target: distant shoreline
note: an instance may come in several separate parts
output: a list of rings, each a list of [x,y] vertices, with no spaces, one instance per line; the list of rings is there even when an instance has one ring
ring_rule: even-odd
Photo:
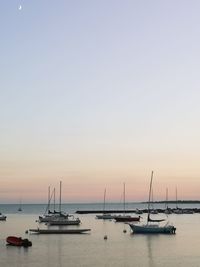
[[[149,203],[157,204],[161,204],[165,203],[172,204],[200,204],[200,200],[175,200],[167,201],[167,202],[163,200],[161,202],[161,200],[159,201],[154,201]],[[98,204],[102,205],[102,202],[65,202],[67,203],[62,203],[62,205],[100,205]],[[146,204],[149,202],[147,201],[127,201],[126,204]],[[47,203],[24,203],[21,205],[47,205]],[[19,205],[19,203],[0,203],[0,205]],[[106,204],[122,204],[122,202],[109,202]],[[56,205],[58,205],[57,203]]]
[[[177,204],[175,203],[182,204],[199,204],[200,202],[200,200],[176,200],[178,201],[174,200],[169,201],[165,202],[167,201],[154,201],[149,203],[160,204],[164,203],[173,204]],[[145,204],[149,202],[147,201],[145,202],[139,202]]]

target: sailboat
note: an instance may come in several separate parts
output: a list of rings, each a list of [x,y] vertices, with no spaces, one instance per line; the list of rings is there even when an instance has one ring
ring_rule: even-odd
[[[182,209],[178,207],[178,203],[177,192],[177,186],[176,188],[176,207],[173,211],[173,213],[178,214],[182,214],[183,213]]]
[[[22,207],[21,200],[20,198],[18,211],[21,212],[22,211]]]
[[[48,223],[51,225],[79,225],[81,221],[80,222],[79,218],[74,218],[73,215],[65,214],[67,213],[62,212],[61,207],[61,193],[62,183],[60,180],[60,194],[59,207],[59,211],[56,211],[55,208],[55,188],[53,191],[51,195],[50,194],[50,186],[48,189],[48,202],[46,210],[44,215],[43,216],[39,216],[39,222],[43,222]],[[54,194],[54,210],[53,213],[50,209],[50,203],[53,196]],[[72,220],[71,218],[72,216]]]
[[[0,221],[6,221],[7,216],[3,215],[5,214],[0,213]]]
[[[59,209],[59,216],[55,216],[49,221],[49,225],[79,225],[81,222],[79,218],[74,218],[74,216],[72,215],[67,214],[63,216],[63,212],[61,210],[61,201],[62,183],[60,180],[60,192]]]
[[[105,207],[106,193],[106,189],[105,187],[104,193],[104,197],[103,210],[103,214],[99,215],[96,215],[96,218],[99,219],[108,220],[113,219],[113,215],[110,214],[105,212]]]
[[[158,223],[165,221],[164,219],[151,219],[150,216],[150,206],[151,198],[152,186],[153,176],[153,172],[152,170],[151,176],[149,193],[148,208],[147,223],[143,225],[141,225],[129,224],[130,228],[132,229],[133,233],[150,234],[175,234],[176,229],[172,224],[171,226],[168,222],[163,226],[162,226]]]
[[[166,198],[165,211],[164,210],[165,214],[171,214],[172,212],[170,208],[168,206],[168,188],[166,188]]]
[[[55,217],[60,216],[60,214],[54,211],[53,213],[50,209],[50,205],[52,197],[55,191],[53,189],[53,193],[51,195],[50,192],[50,185],[48,188],[48,199],[47,206],[45,212],[43,216],[39,216],[39,222],[45,222],[45,223],[50,221]],[[65,216],[64,213],[63,216]]]
[[[140,221],[141,216],[140,218],[140,216],[135,217],[128,215],[125,214],[125,183],[124,184],[123,197],[124,213],[123,215],[120,215],[114,216],[115,221],[118,222],[129,222],[136,221]]]

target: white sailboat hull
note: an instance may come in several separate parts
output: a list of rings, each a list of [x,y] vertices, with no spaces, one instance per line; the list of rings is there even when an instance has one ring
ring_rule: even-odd
[[[78,225],[82,222],[78,219],[80,218],[74,219],[70,219],[66,218],[68,219],[56,219],[49,222],[49,225]]]
[[[62,218],[68,218],[68,215],[53,214],[49,215],[39,216],[39,222],[48,222],[56,220]]]

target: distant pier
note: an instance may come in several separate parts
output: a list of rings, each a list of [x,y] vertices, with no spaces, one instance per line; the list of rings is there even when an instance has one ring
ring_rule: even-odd
[[[103,210],[105,211],[99,210],[78,210],[74,213],[79,214],[95,214],[110,213],[114,214],[119,213],[138,213],[138,210],[136,209],[131,209],[127,210]],[[182,214],[187,214],[200,213],[200,208],[181,208],[180,211],[182,211]],[[148,213],[148,209],[140,209],[139,211],[143,213]],[[155,209],[159,212],[157,213],[165,213],[165,209]],[[172,211],[172,213],[176,213],[174,211],[177,209],[168,209]]]
[[[134,213],[137,211],[135,210],[124,210],[126,211],[122,210],[104,210],[106,211],[98,210],[79,210],[74,213],[81,214],[92,214],[107,213]],[[147,210],[146,211],[147,213]]]

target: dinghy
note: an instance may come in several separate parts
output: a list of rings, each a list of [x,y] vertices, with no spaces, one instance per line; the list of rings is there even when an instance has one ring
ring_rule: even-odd
[[[10,245],[14,246],[18,246],[22,247],[20,246],[27,247],[32,246],[32,242],[27,239],[22,239],[21,237],[9,236],[8,236],[6,240],[9,246]]]

